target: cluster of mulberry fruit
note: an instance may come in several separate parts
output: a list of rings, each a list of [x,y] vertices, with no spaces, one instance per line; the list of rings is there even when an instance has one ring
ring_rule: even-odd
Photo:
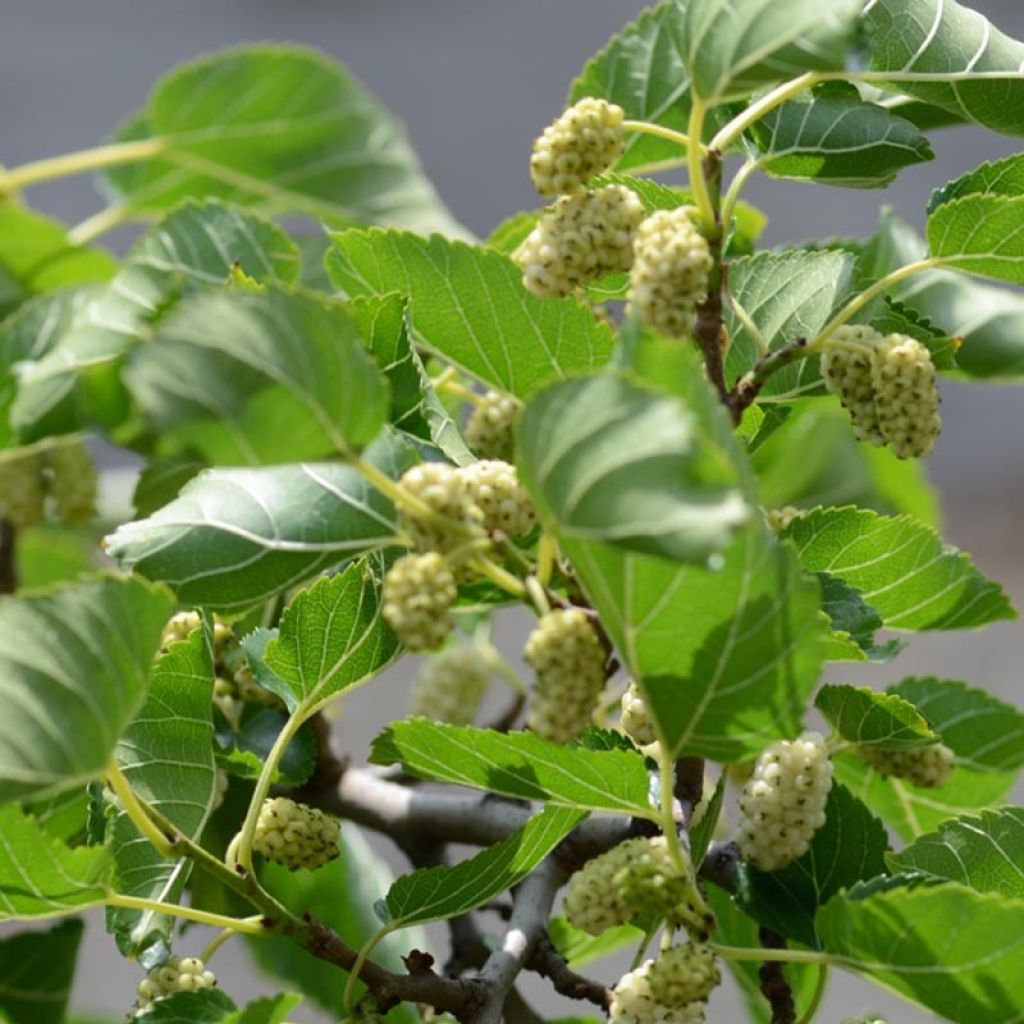
[[[555,610],[543,616],[527,640],[525,658],[536,674],[536,682],[530,697],[529,727],[540,736],[556,742],[566,742],[579,736],[590,724],[604,686],[606,656],[599,637],[582,609]]]
[[[436,552],[422,554],[414,553],[401,556],[385,574],[382,591],[382,615],[403,643],[412,651],[425,651],[434,650],[442,646],[454,625],[450,610],[457,597],[457,587],[454,574],[442,555]]]
[[[81,442],[64,441],[44,452],[5,452],[6,458],[0,461],[0,514],[13,526],[20,529],[34,526],[45,518],[48,497],[52,512],[59,521],[66,524],[77,524],[90,521],[96,513],[97,475],[91,455]]]
[[[571,877],[564,905],[566,916],[574,927],[596,936],[610,928],[626,923],[641,914],[650,914],[676,925],[684,924],[701,933],[706,932],[709,922],[692,879],[680,873],[672,858],[665,836],[650,838],[642,837],[628,840],[588,862]]]
[[[849,325],[838,329],[833,338],[834,346],[828,347],[822,357],[822,372],[827,388],[839,398],[848,411],[857,438],[878,446],[888,445],[899,458],[921,458],[931,453],[941,430],[936,372],[928,349],[915,339],[899,334],[884,336],[870,327],[862,325]]]
[[[816,832],[825,822],[827,798],[832,786],[832,765],[824,738],[820,734],[809,732],[794,741],[781,741],[770,746],[756,760],[753,772],[743,788],[740,800],[741,817],[738,840],[743,857],[761,871],[774,871],[783,868],[806,853]]]
[[[634,263],[631,275],[629,297],[630,305],[651,329],[669,337],[682,338],[691,335],[696,321],[696,306],[706,298],[712,259],[708,242],[698,230],[686,208],[657,211],[642,223],[637,232]]]
[[[172,955],[164,964],[151,969],[137,987],[138,999],[135,1008],[135,1013],[140,1014],[152,1008],[155,1002],[178,992],[195,991],[216,986],[216,979],[213,973],[205,968],[203,961],[194,957],[180,957]]]
[[[510,396],[496,391],[488,391],[482,396],[466,422],[465,439],[468,446],[480,459],[513,462],[515,449],[514,426],[519,409],[517,401]]]
[[[318,809],[309,807],[284,797],[276,797],[265,801],[260,811],[253,840],[253,850],[268,859],[284,866],[293,871],[303,868],[314,870],[339,855],[340,826],[337,820]]]
[[[652,977],[657,961],[648,960],[640,967],[623,976],[613,990],[609,1011],[609,1019],[616,1024],[705,1024],[707,1005],[705,1000],[696,1000],[679,1004],[663,1003],[653,991]]]
[[[721,976],[714,954],[708,945],[701,943],[688,943],[664,950],[654,962],[647,976],[651,991],[658,1003],[664,1006],[679,1007],[695,1002],[706,1001],[713,990],[720,982]]]
[[[657,741],[657,736],[645,702],[635,682],[631,682],[622,696],[620,704],[620,724],[624,732],[640,747],[645,747]]]
[[[458,725],[469,725],[475,721],[490,679],[490,668],[483,656],[471,646],[454,646],[431,656],[414,683],[409,708],[409,714]]]
[[[882,750],[867,746],[857,747],[856,752],[861,759],[881,774],[908,781],[914,785],[923,788],[939,788],[947,782],[955,766],[955,755],[950,748],[940,743],[900,751]]]

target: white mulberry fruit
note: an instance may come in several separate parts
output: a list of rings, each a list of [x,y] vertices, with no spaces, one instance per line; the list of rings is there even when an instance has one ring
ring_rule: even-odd
[[[468,725],[474,722],[490,680],[490,671],[486,661],[477,650],[466,645],[443,650],[429,659],[414,684],[409,707],[409,713],[456,725]]]
[[[795,521],[805,515],[805,510],[788,505],[777,508],[765,510],[765,517],[769,527],[776,533],[782,533]]]
[[[931,452],[941,430],[939,411],[940,400],[935,369],[929,350],[920,342],[910,337],[895,334],[887,337],[873,350],[872,381],[879,429],[894,454],[903,459],[925,457]]]
[[[609,1009],[609,1020],[615,1024],[705,1024],[707,1006],[705,1001],[695,1001],[679,1006],[666,1005],[657,1000],[652,990],[650,976],[655,962],[649,959],[640,967],[624,975],[614,988]]]
[[[645,747],[657,741],[657,735],[647,710],[646,704],[635,682],[630,682],[629,686],[623,694],[620,704],[621,711],[620,724],[625,733],[640,747]]]
[[[891,751],[881,750],[866,746],[855,748],[859,757],[882,775],[904,779],[921,788],[939,788],[947,782],[955,766],[955,753],[942,743],[907,750]]]
[[[753,774],[745,785],[740,800],[741,819],[738,840],[743,857],[761,871],[773,871],[783,868],[806,853],[816,832],[825,822],[827,798],[832,786],[832,765],[824,738],[819,733],[809,732],[794,741],[781,741],[768,747],[757,759]]]
[[[386,573],[382,587],[383,616],[405,646],[414,651],[432,650],[441,646],[453,628],[450,610],[457,597],[457,588],[454,576],[443,557],[435,552],[423,554],[409,554],[398,559]]]
[[[484,528],[489,531],[499,530],[513,538],[521,537],[530,532],[536,521],[536,515],[530,495],[519,481],[515,467],[506,462],[498,460],[483,460],[462,468],[458,471],[467,482],[471,500],[482,512]]]
[[[44,516],[46,488],[42,459],[36,454],[17,455],[12,451],[6,451],[0,459],[0,514],[14,527],[20,529],[30,527],[40,522]]]
[[[630,306],[650,328],[668,337],[681,338],[691,335],[696,322],[696,306],[706,298],[712,259],[708,242],[698,230],[686,208],[657,211],[641,223],[636,233],[634,256],[629,295]]]
[[[845,325],[835,332],[832,339],[838,346],[826,348],[821,360],[821,370],[827,390],[838,397],[849,414],[854,433],[858,440],[882,447],[887,440],[881,430],[875,398],[875,388],[873,380],[874,352],[886,339],[868,325]]]
[[[265,801],[260,811],[253,840],[253,851],[294,871],[300,868],[316,869],[339,855],[340,826],[337,820],[318,809],[309,807],[284,797],[276,797]]]
[[[450,524],[420,518],[404,509],[400,510],[400,523],[420,552],[448,552],[465,543],[468,534],[481,531],[482,514],[473,503],[466,478],[454,466],[439,462],[427,462],[411,468],[403,474],[399,483],[409,494],[428,507],[433,514],[449,520]]]
[[[623,153],[625,141],[623,108],[602,99],[586,97],[567,109],[534,143],[530,166],[531,176],[539,193],[546,197],[578,191],[594,176],[610,168]]]
[[[720,983],[721,977],[714,954],[708,945],[701,943],[689,943],[664,950],[655,960],[647,976],[650,987],[656,1001],[663,1006],[678,1007],[694,1002],[706,1001],[713,989]]]
[[[137,988],[138,999],[135,1009],[135,1013],[141,1013],[150,1009],[157,1000],[165,998],[178,992],[193,991],[216,986],[216,979],[213,973],[205,968],[203,961],[198,958],[171,956],[164,964],[150,969]]]
[[[527,640],[524,657],[536,673],[536,683],[530,698],[529,727],[540,736],[556,742],[566,742],[576,738],[589,726],[605,682],[605,654],[598,636],[584,612],[578,609],[553,611],[543,616]]]
[[[87,448],[80,443],[60,443],[50,450],[46,459],[50,471],[49,492],[55,503],[57,515],[62,522],[71,524],[90,521],[95,516],[97,492],[97,474],[94,462]]]
[[[543,214],[537,225],[515,253],[515,259],[523,272],[523,285],[538,298],[559,298],[612,273],[629,271],[634,261],[634,239],[645,214],[643,204],[635,192],[625,186],[607,186],[596,190],[562,197]]]
[[[649,913],[703,931],[709,923],[699,903],[692,879],[679,873],[664,837],[639,837],[624,842],[589,862],[571,877],[564,905],[566,916],[573,926],[595,936],[610,928],[627,922],[637,915]]]
[[[191,633],[202,626],[202,618],[198,611],[183,611],[175,614],[166,624],[161,634],[160,650],[165,653],[172,643],[187,639]],[[215,617],[213,627],[214,659],[219,660],[234,641],[234,633],[231,626]]]
[[[481,459],[496,459],[509,462],[513,461],[515,448],[514,427],[520,404],[512,397],[496,391],[488,391],[483,396],[468,418],[465,429],[465,440],[470,449]]]

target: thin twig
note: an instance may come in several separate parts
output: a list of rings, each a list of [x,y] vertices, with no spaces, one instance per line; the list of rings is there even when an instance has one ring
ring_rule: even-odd
[[[528,969],[550,980],[555,991],[571,999],[591,1002],[607,1011],[611,998],[611,991],[599,982],[585,977],[572,970],[564,958],[555,949],[546,930],[538,940],[534,951],[526,965]]]
[[[14,593],[17,589],[17,558],[16,553],[17,535],[15,526],[6,518],[0,516],[0,594],[9,595]]]

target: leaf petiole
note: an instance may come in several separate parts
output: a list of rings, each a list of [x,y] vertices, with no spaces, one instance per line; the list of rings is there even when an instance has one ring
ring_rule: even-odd
[[[168,149],[169,141],[160,137],[150,139],[112,144],[81,150],[24,164],[6,171],[0,171],[0,194],[10,193],[22,188],[64,177],[154,158],[163,154]]]
[[[105,901],[108,906],[118,907],[172,916],[223,929],[229,934],[240,933],[255,935],[264,935],[268,931],[262,923],[263,917],[259,915],[246,918],[235,918],[206,911],[188,906],[168,903],[138,897],[134,897],[111,891],[107,896]]]
[[[179,856],[170,837],[166,835],[154,822],[135,793],[130,783],[112,757],[106,767],[106,780],[111,789],[117,797],[124,811],[140,833],[156,850],[164,858],[173,859]]]

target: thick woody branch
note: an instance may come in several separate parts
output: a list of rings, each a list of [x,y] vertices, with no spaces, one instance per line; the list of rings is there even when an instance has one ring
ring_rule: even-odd
[[[7,595],[15,593],[17,586],[16,550],[16,530],[13,524],[5,518],[0,515],[0,594]]]
[[[771,1024],[796,1024],[796,1009],[792,990],[785,976],[783,962],[767,961],[759,969],[760,990],[768,1002],[772,1013]],[[786,947],[786,940],[775,932],[763,927],[759,929],[760,944],[767,949],[782,949]]]
[[[500,946],[492,952],[480,973],[479,980],[486,990],[484,1001],[470,1019],[470,1024],[500,1024],[506,1000],[519,974],[527,965],[546,931],[555,897],[564,877],[562,869],[553,857],[549,857],[529,876],[524,880],[515,893],[513,911]]]

